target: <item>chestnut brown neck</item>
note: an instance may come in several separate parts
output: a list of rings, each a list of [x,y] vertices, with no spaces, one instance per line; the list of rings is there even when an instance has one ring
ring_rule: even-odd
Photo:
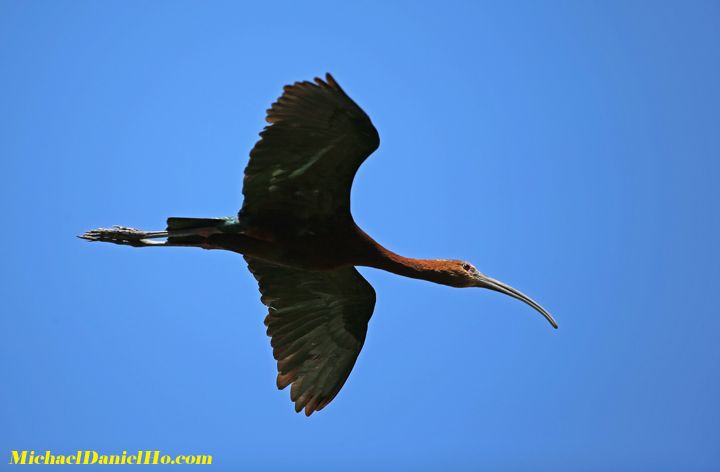
[[[355,265],[367,266],[391,272],[402,276],[430,281],[436,283],[448,285],[449,277],[448,275],[452,262],[445,260],[417,259],[405,257],[395,253],[384,247],[374,240],[356,225],[356,235],[362,247],[360,259]]]

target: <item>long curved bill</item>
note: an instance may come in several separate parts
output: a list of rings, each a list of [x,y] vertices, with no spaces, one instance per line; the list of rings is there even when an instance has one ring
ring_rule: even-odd
[[[556,329],[559,327],[553,317],[540,305],[529,297],[521,292],[506,284],[490,277],[483,275],[476,285],[479,287],[496,291],[507,295],[522,301],[532,307],[537,311],[544,316],[547,321]]]

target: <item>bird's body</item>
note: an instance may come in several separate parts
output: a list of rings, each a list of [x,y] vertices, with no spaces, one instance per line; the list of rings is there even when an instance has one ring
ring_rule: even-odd
[[[270,309],[265,321],[278,365],[277,386],[283,388],[292,384],[291,397],[298,411],[304,409],[307,415],[322,408],[334,398],[348,377],[362,346],[375,302],[375,291],[354,267],[366,266],[454,287],[481,287],[501,292],[528,303],[557,327],[553,319],[542,307],[520,292],[479,272],[469,263],[458,260],[406,258],[386,249],[358,227],[350,212],[350,190],[357,168],[379,145],[378,134],[368,117],[328,74],[326,78],[285,87],[284,93],[268,111],[267,120],[270,124],[261,134],[261,139],[251,151],[243,185],[244,203],[237,216],[224,218],[168,218],[166,231],[149,232],[123,227],[90,231],[81,236],[85,239],[142,247],[188,246],[232,251],[243,255],[260,286],[261,300]]]
[[[270,226],[248,222],[238,218],[218,229],[217,233],[209,235],[204,242],[206,249],[221,249],[230,250],[251,257],[255,257],[283,265],[309,270],[328,270],[344,266],[370,265],[375,248],[369,238],[355,224],[332,226],[321,232],[305,232],[297,234],[284,228],[293,228],[292,224]]]

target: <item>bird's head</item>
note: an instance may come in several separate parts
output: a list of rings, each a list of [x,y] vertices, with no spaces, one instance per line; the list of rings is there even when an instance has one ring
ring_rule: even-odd
[[[558,327],[553,317],[541,306],[529,297],[521,292],[506,284],[490,277],[480,272],[477,268],[467,261],[457,260],[446,261],[444,275],[447,278],[442,283],[456,287],[476,287],[488,289],[502,293],[522,301],[527,304],[543,315],[554,328]]]

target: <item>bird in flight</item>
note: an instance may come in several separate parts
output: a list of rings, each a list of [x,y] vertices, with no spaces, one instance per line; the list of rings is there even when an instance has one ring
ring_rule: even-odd
[[[349,376],[363,345],[376,298],[374,289],[354,267],[365,266],[453,287],[479,287],[499,292],[523,301],[539,312],[557,329],[557,324],[550,314],[532,299],[510,286],[483,274],[467,261],[439,259],[415,259],[401,256],[383,247],[357,226],[351,214],[350,199],[352,182],[359,167],[379,146],[379,135],[368,116],[343,90],[331,75],[284,86],[284,92],[267,112],[265,127],[251,153],[244,175],[243,190],[244,202],[237,216],[221,218],[168,218],[166,231],[146,231],[120,226],[92,230],[80,235],[82,239],[139,247],[192,247],[227,250],[242,254],[258,283],[262,302],[268,309],[265,323],[277,365],[277,388],[291,387],[290,396],[298,413],[303,409],[308,416],[326,406],[337,394]]]

